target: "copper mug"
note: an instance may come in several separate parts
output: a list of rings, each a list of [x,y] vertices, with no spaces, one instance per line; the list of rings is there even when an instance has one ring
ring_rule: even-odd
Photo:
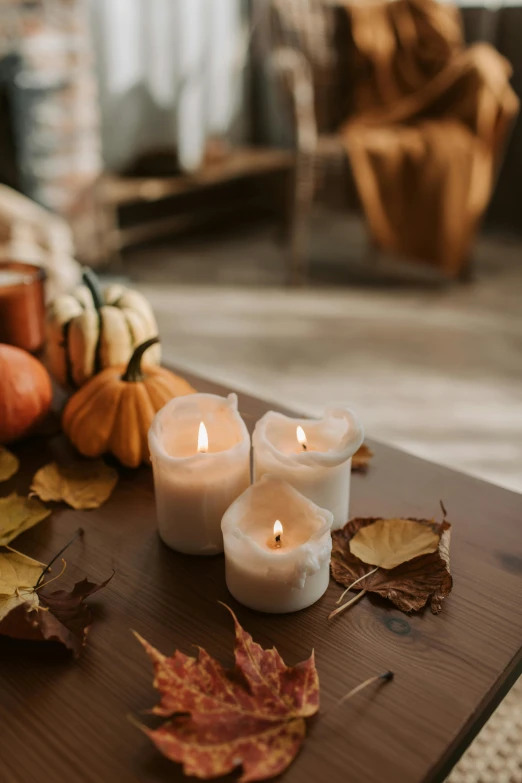
[[[45,311],[44,294],[45,270],[39,266],[15,261],[0,261],[0,343],[7,343],[21,348],[31,352],[36,352],[42,347],[45,337]]]

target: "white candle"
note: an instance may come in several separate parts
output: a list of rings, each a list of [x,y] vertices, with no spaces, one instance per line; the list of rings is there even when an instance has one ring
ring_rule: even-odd
[[[231,506],[223,517],[222,526],[225,550],[226,580],[229,591],[239,602],[255,610],[271,613],[286,613],[300,610],[314,604],[328,588],[331,547],[331,529],[333,518],[330,512],[320,508],[300,494],[287,483],[274,477],[266,476],[246,490]]]
[[[348,521],[351,471],[351,457],[363,442],[363,429],[356,415],[352,411],[332,409],[326,411],[321,420],[300,420],[291,418],[275,412],[269,412],[257,422],[253,436],[254,458],[254,481],[268,473],[282,478],[319,506],[333,512],[333,530],[342,527]]]
[[[149,445],[153,469],[159,532],[162,539],[168,546],[183,553],[209,555],[223,551],[221,520],[226,509],[250,485],[250,435],[237,409],[237,397],[234,393],[225,398],[208,394],[193,394],[173,399],[156,414],[149,432]]]

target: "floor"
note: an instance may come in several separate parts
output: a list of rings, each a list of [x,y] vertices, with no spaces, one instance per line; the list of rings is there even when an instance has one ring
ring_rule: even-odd
[[[444,285],[433,275],[421,274],[396,260],[369,258],[365,233],[360,222],[318,212],[313,221],[310,284],[298,290],[283,287],[285,255],[270,226],[244,226],[234,232],[216,231],[130,252],[125,259],[124,273],[149,297],[157,314],[166,360],[274,401],[287,403],[310,414],[318,414],[328,405],[348,405],[359,413],[369,434],[413,453],[522,492],[522,256],[520,243],[483,237],[478,243],[475,261],[475,279],[473,283]]]

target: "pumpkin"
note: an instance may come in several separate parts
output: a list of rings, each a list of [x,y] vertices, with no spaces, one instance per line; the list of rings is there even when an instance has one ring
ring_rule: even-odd
[[[44,419],[50,408],[52,400],[52,389],[50,377],[44,366],[28,352],[13,346],[0,344],[0,445],[10,442],[29,434]]]
[[[94,458],[110,451],[124,466],[136,467],[141,463],[149,463],[148,432],[155,414],[173,397],[190,394],[196,392],[188,382],[165,368],[157,366],[149,366],[142,369],[142,357],[150,347],[158,342],[158,338],[152,338],[141,345],[135,350],[127,366],[108,368],[97,375],[71,397],[64,410],[63,427],[65,433],[81,454]]]
[[[79,286],[70,294],[60,296],[51,303],[47,312],[46,335],[46,363],[52,375],[63,386],[75,388],[81,387],[93,376],[105,368],[125,364],[129,361],[135,347],[158,333],[155,317],[149,304],[143,295],[118,284],[110,285],[102,295],[97,277],[92,270],[85,268],[82,276],[84,285]],[[156,365],[160,360],[159,346],[153,346],[147,356],[147,363]]]

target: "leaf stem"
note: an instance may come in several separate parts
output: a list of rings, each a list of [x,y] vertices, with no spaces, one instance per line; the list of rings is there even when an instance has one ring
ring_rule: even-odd
[[[357,602],[367,593],[367,588],[364,588],[356,595],[349,601],[331,612],[328,616],[328,621],[334,617],[341,612]]]
[[[380,681],[384,683],[390,681],[394,678],[394,674],[391,670],[384,673],[370,678],[369,678],[351,690],[333,706],[338,707],[364,689],[369,686]]]
[[[36,588],[35,586],[35,591],[47,586],[61,577],[65,571],[67,566],[66,560],[62,558],[62,569],[60,573],[56,576],[51,579],[47,582],[40,582],[40,583]]]
[[[369,572],[365,574],[360,577],[347,587],[340,597],[335,603],[340,604],[347,592],[353,588],[354,586],[367,577],[373,574],[379,569],[379,565]]]
[[[72,538],[52,559],[47,566],[43,569],[35,586],[34,590],[38,589],[45,575],[51,568],[54,563],[75,541],[78,537],[82,537],[84,534],[83,528],[79,528],[75,534]]]

